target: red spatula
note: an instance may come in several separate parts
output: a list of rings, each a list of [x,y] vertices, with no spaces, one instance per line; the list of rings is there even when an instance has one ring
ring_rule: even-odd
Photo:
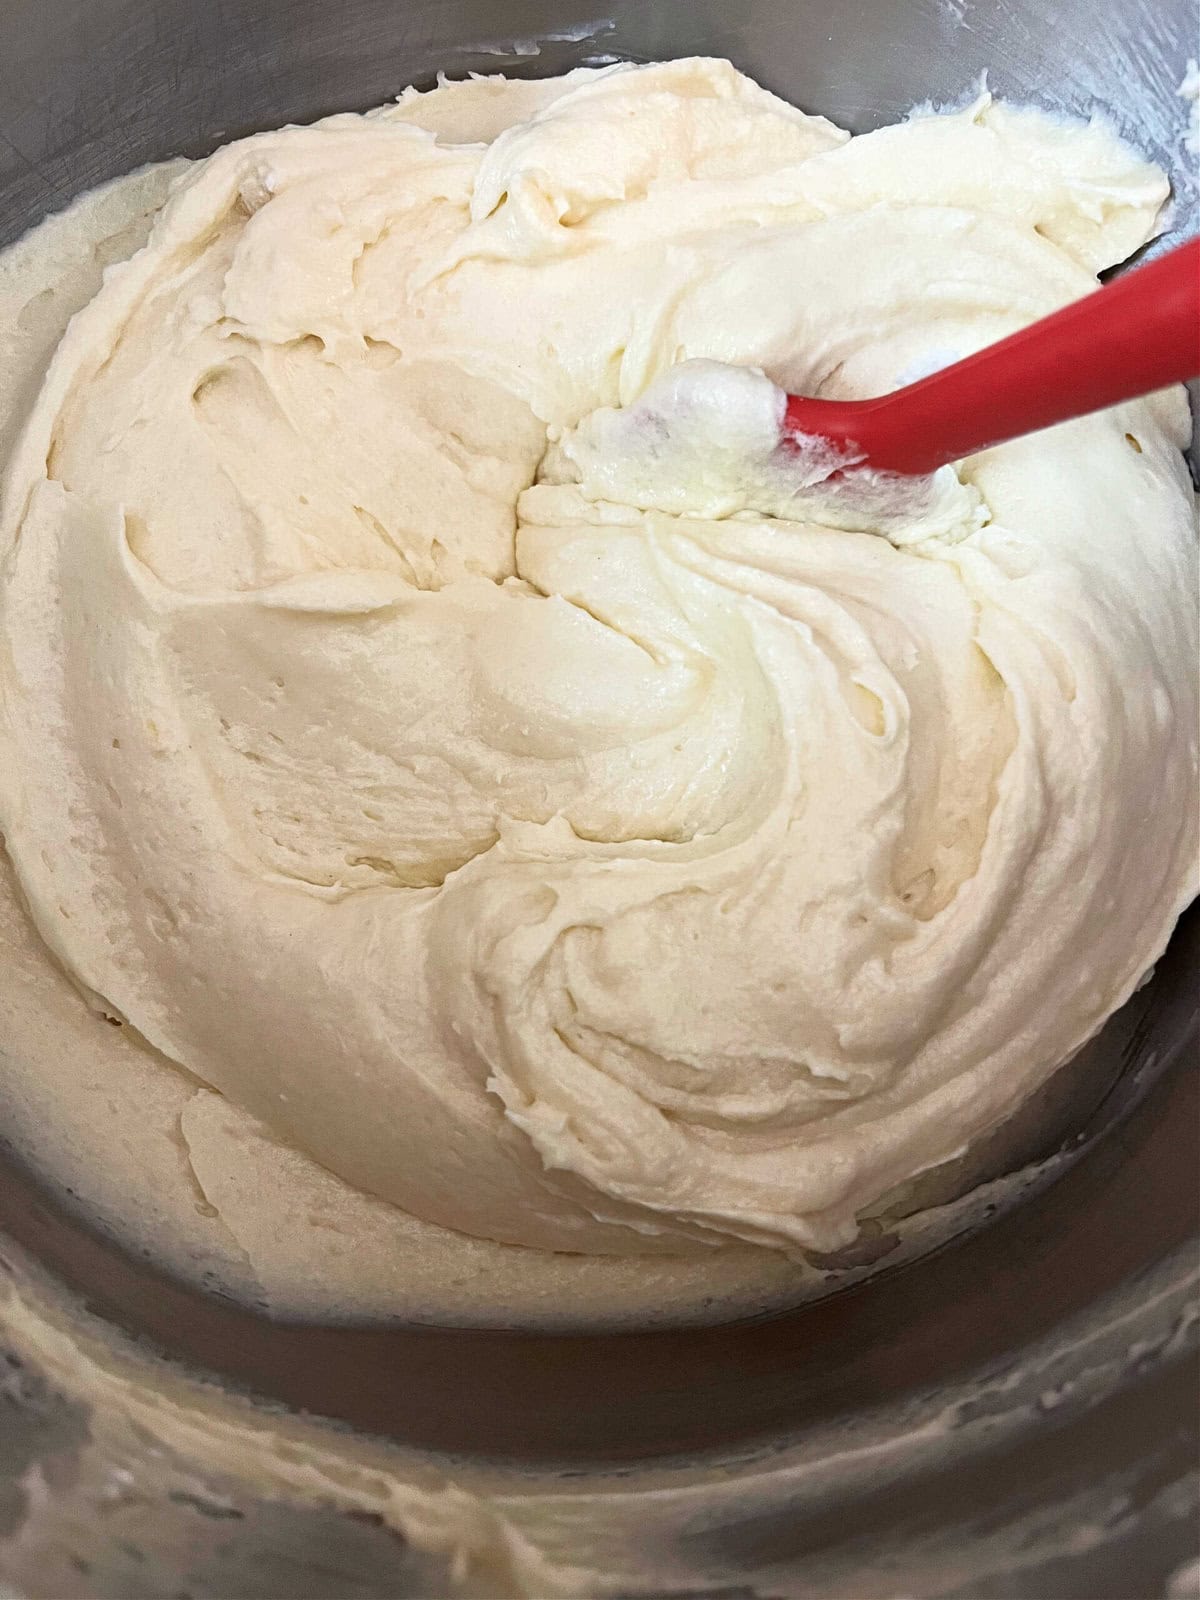
[[[922,475],[991,446],[1200,375],[1200,238],[1195,238],[1050,316],[997,343],[922,380],[881,397],[859,401],[835,401],[789,396],[783,428],[784,439],[797,435],[823,438],[860,456],[859,465],[905,475]]]

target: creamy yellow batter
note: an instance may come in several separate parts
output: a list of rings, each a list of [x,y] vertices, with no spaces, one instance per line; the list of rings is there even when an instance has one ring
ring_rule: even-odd
[[[114,269],[63,338],[13,452],[4,485],[0,824],[40,936],[83,991],[194,1080],[187,1091],[245,1111],[363,1195],[476,1239],[634,1261],[737,1242],[787,1252],[845,1244],[865,1207],[978,1139],[1024,1101],[1124,1000],[1157,956],[1193,886],[1196,840],[1195,542],[1182,392],[1170,392],[982,454],[938,478],[937,518],[779,517],[753,500],[717,504],[698,477],[663,509],[588,450],[606,413],[687,359],[758,368],[789,389],[842,397],[879,392],[1074,299],[1154,232],[1168,186],[1099,125],[1073,126],[989,101],[854,138],[771,97],[722,62],[584,71],[537,86],[486,79],[233,144],[180,176],[145,248]]]

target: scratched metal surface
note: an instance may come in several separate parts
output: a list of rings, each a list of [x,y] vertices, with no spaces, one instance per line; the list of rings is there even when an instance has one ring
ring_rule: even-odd
[[[887,1597],[1131,1600],[1194,1588],[1196,1183],[1194,1053],[1196,917],[1109,1041],[1115,1082],[1076,1168],[988,1232],[818,1310],[752,1327],[616,1341],[520,1341],[432,1333],[399,1344],[245,1325],[202,1312],[52,1210],[14,1171],[0,1177],[0,1290],[36,1280],[39,1262],[129,1334],[285,1403],[418,1443],[464,1468],[474,1426],[520,1495],[562,1494],[561,1465],[603,1499],[618,1472],[626,1486],[652,1470],[684,1492],[647,1501],[639,1520],[594,1507],[612,1575],[629,1595]],[[1175,92],[1196,44],[1193,0],[755,0],[735,6],[710,0],[412,0],[6,0],[0,11],[0,244],[101,180],[169,155],[198,155],[246,131],[378,102],[445,69],[551,74],[585,61],[721,53],[787,97],[860,131],[893,119],[918,100],[954,101],[986,70],[996,91],[1082,114],[1098,109],[1177,177],[1177,226],[1196,227],[1195,162],[1183,157],[1184,107]],[[136,1441],[117,1454],[89,1403],[44,1381],[14,1332],[0,1392],[0,1586],[37,1596],[395,1597],[445,1592],[446,1572],[402,1547],[378,1519],[274,1499]],[[122,1357],[158,1383],[154,1359],[132,1344]],[[936,1417],[950,1426],[932,1454],[923,1443]],[[869,1428],[889,1449],[854,1455]],[[805,1471],[789,1477],[790,1451],[811,1456]]]

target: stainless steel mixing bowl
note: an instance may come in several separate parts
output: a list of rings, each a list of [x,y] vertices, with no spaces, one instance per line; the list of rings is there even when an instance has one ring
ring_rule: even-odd
[[[605,1561],[624,1594],[884,1596],[1136,1597],[1191,1593],[1195,1292],[1198,1152],[1194,1052],[1197,916],[1191,915],[1155,976],[1093,1046],[1096,1090],[1057,1182],[929,1258],[787,1315],[725,1328],[594,1337],[459,1330],[281,1326],[167,1280],[91,1231],[87,1219],[52,1202],[12,1158],[0,1174],[0,1286],[61,1283],[64,1320],[97,1316],[144,1342],[124,1355],[149,1389],[166,1381],[150,1349],[268,1400],[433,1452],[460,1476],[484,1460],[518,1486],[659,1486],[626,1538],[613,1511]],[[608,0],[6,0],[0,11],[0,244],[97,182],[171,154],[199,155],[241,133],[378,102],[443,70],[552,74],[584,62],[725,54],[769,87],[858,131],[895,119],[917,100],[955,100],[986,70],[997,92],[1079,113],[1098,109],[1177,177],[1177,224],[1195,226],[1196,187],[1183,153],[1184,106],[1175,93],[1196,42],[1192,0]],[[105,1418],[38,1376],[9,1318],[10,1363],[0,1402],[0,1575],[29,1595],[393,1596],[439,1591],[447,1580],[373,1523],[226,1482],[219,1497],[198,1491],[188,1462],[143,1449],[156,1474],[81,1480],[82,1451],[97,1449]],[[819,1471],[759,1481],[806,1450]]]

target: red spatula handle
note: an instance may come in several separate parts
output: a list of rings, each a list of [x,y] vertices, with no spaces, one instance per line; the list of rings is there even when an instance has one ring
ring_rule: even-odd
[[[923,380],[875,400],[846,403],[795,398],[788,403],[785,431],[818,435],[860,447],[872,467],[910,475],[925,473],[995,444],[1127,400],[1200,374],[1200,238],[1195,238],[1039,322]]]

